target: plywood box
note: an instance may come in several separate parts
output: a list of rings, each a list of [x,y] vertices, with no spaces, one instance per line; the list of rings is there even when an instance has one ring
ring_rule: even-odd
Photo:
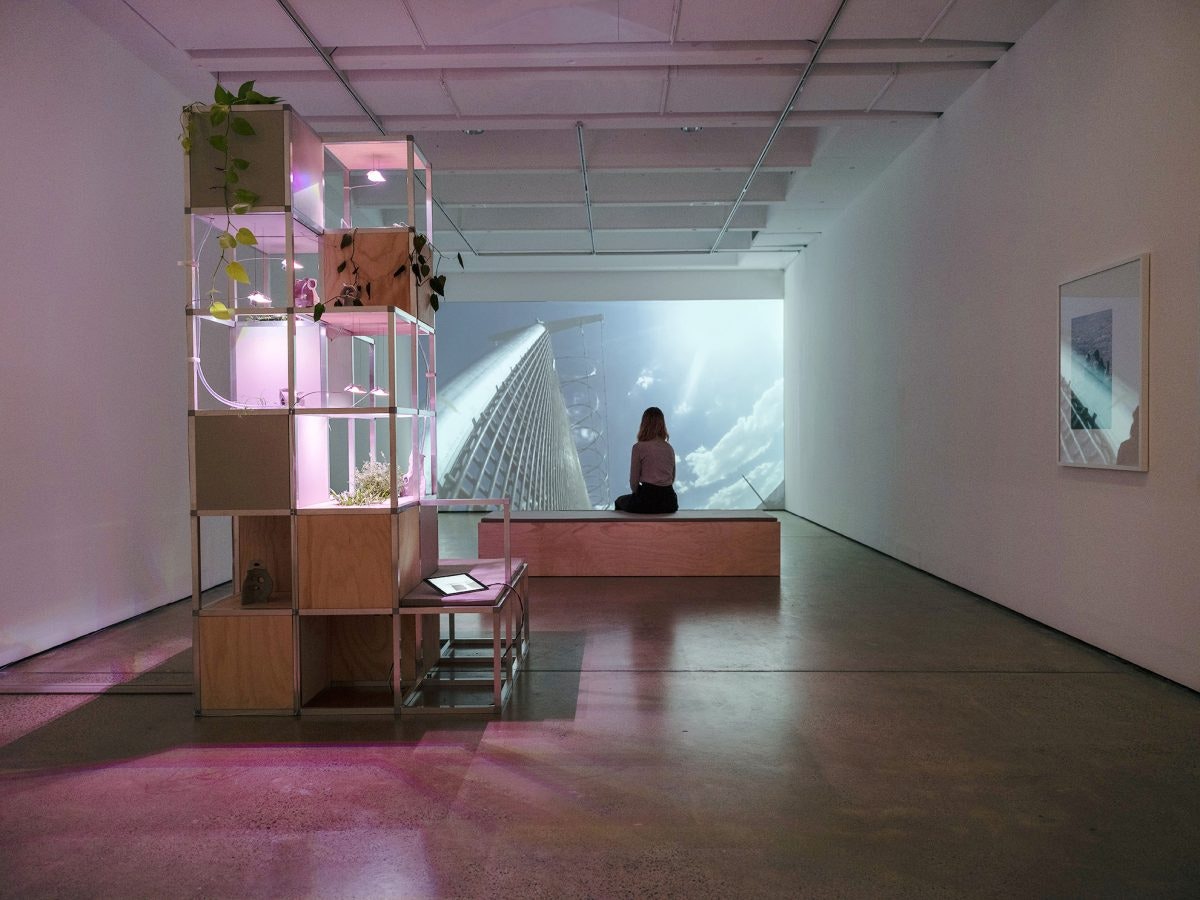
[[[200,701],[202,711],[235,710],[292,711],[294,707],[294,663],[292,614],[285,613],[273,615],[254,615],[202,616],[198,622],[200,644],[199,665]]]

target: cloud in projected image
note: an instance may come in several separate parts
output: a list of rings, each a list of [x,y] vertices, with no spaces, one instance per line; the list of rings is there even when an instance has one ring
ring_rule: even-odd
[[[644,391],[649,390],[654,384],[656,380],[653,373],[648,369],[643,369],[640,373],[635,383],[636,387]]]
[[[687,454],[685,459],[694,474],[689,487],[702,487],[729,479],[731,475],[740,478],[740,473],[747,472],[749,466],[769,451],[779,435],[783,414],[783,379],[777,379],[755,403],[750,414],[742,417],[709,449],[703,446]],[[775,487],[773,483],[766,487],[767,492]]]
[[[756,508],[760,502],[760,498],[745,480],[739,476],[738,480],[718,490],[709,497],[706,508],[719,509],[731,509]],[[756,467],[745,475],[755,489],[764,495],[775,488],[783,479],[784,467],[782,460],[772,460]]]

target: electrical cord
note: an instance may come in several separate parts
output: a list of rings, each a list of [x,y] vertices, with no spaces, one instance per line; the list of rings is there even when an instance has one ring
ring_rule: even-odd
[[[488,588],[499,587],[505,587],[512,591],[517,598],[520,609],[520,620],[523,626],[525,621],[526,613],[526,604],[522,595],[513,584],[504,581],[487,585]]]

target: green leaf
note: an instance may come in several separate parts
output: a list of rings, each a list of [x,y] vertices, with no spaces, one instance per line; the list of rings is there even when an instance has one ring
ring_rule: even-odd
[[[343,234],[340,244],[340,249],[343,250],[352,245],[353,241],[354,240],[350,232]]]
[[[245,214],[249,212],[252,207],[252,204],[246,203],[235,203],[231,205],[230,210],[236,214]]]
[[[369,281],[366,285],[365,290],[368,299],[371,299],[372,285]]]
[[[182,135],[180,138],[180,142],[185,154],[189,154],[192,147],[192,141],[190,135]]]
[[[238,183],[239,179],[237,172],[232,169],[226,171],[225,179],[227,183],[232,184]]]
[[[235,236],[227,232],[220,235],[218,239],[219,246],[225,249],[231,249],[235,247],[237,242]]]
[[[254,80],[250,80],[243,83],[239,88],[237,94],[237,100],[245,100],[249,95],[252,92],[255,81]]]
[[[240,188],[235,191],[235,200],[239,203],[252,205],[259,199],[259,195],[247,189]]]
[[[319,322],[322,316],[325,311],[325,307],[324,303],[316,303],[313,308],[313,322]]]
[[[337,273],[339,274],[343,273],[347,265],[346,261],[341,261],[337,267]]]
[[[217,319],[226,321],[231,319],[231,313],[225,304],[220,301],[214,301],[210,304],[209,311],[210,315]]]
[[[436,312],[439,310],[439,297],[435,294],[431,294],[430,299],[430,304],[433,310]]]
[[[239,262],[235,260],[229,260],[226,265],[226,273],[230,278],[239,283],[250,284],[250,279],[243,265]]]
[[[255,130],[249,121],[241,117],[234,117],[231,124],[232,130],[239,135],[246,136],[255,135]]]
[[[215,88],[214,93],[214,100],[219,104],[230,105],[237,98],[226,89],[218,83]]]
[[[456,253],[457,261],[461,268],[465,270],[465,267],[461,253]]]
[[[361,300],[362,299],[356,298],[354,298],[352,306],[353,305],[359,307],[363,306],[364,305]]]
[[[422,278],[427,278],[430,273],[430,267],[422,261],[419,268],[420,274]]]
[[[256,237],[249,228],[243,227],[238,229],[235,236],[237,243],[245,245],[255,245],[258,243]]]
[[[239,158],[231,158],[230,163],[233,168],[244,171],[249,168],[249,163],[247,160]]]
[[[407,267],[406,265],[402,265],[394,272],[393,277],[398,278],[406,271]]]
[[[250,91],[242,102],[249,105],[270,105],[279,103],[280,98],[276,96],[267,96],[255,91]]]
[[[225,152],[227,149],[227,141],[225,136],[221,134],[217,134],[215,135],[211,135],[208,139],[209,144],[215,149],[221,152]]]
[[[445,292],[446,275],[438,275],[431,278],[429,282],[432,291],[437,294],[444,294]]]
[[[413,239],[414,250],[418,253],[423,249],[427,242],[427,237],[422,234],[416,234]]]
[[[227,118],[227,107],[220,105],[214,105],[210,110],[209,116],[210,124],[214,127],[218,126]]]

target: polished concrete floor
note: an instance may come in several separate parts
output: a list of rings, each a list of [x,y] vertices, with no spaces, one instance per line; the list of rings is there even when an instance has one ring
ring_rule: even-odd
[[[0,689],[71,682],[102,694],[0,694],[0,897],[313,897],[865,897],[1124,898],[1200,896],[1200,696],[783,513],[783,576],[777,579],[542,579],[535,584],[532,655],[504,716],[460,721],[371,718],[193,718],[190,682],[189,608],[183,602],[1,671]]]

